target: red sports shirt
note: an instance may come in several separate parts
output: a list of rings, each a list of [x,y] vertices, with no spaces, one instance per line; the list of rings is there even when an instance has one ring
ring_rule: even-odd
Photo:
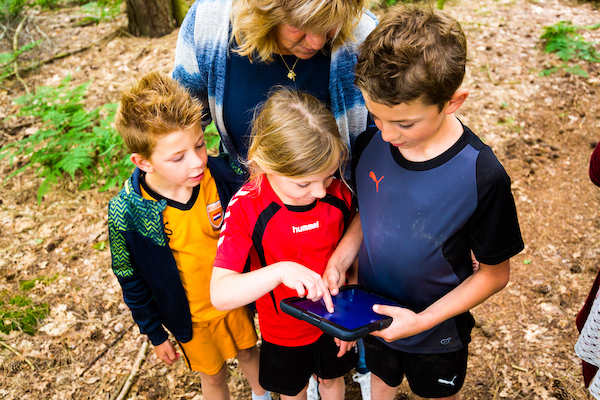
[[[329,259],[344,231],[345,226],[353,215],[352,195],[348,188],[338,179],[334,179],[328,188],[326,196],[307,206],[294,206],[284,205],[273,190],[265,176],[259,188],[252,182],[245,185],[234,195],[229,204],[221,232],[214,266],[242,273],[249,257],[251,271],[281,261],[293,261],[303,265],[322,275]],[[322,331],[312,325],[294,318],[282,312],[278,306],[281,299],[298,295],[296,291],[281,284],[272,291],[258,299],[256,303],[262,337],[270,343],[285,346],[300,346],[313,343],[321,336]]]

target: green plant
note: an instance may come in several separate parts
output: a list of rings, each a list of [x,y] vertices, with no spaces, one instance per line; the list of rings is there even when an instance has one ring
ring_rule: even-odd
[[[6,334],[12,331],[22,331],[30,335],[34,334],[37,328],[38,323],[48,315],[49,311],[49,307],[47,303],[34,304],[30,298],[21,295],[17,295],[8,299],[8,302],[0,301],[0,331]]]
[[[38,46],[41,41],[39,40],[24,45],[15,51],[10,52],[6,52],[0,53],[0,83],[2,83],[7,77],[13,73],[13,62],[22,54],[29,51]]]
[[[220,137],[213,121],[204,129],[204,134],[207,147],[208,150],[217,151],[219,147],[220,141]]]
[[[58,278],[58,274],[56,274],[51,277],[40,276],[40,277],[29,280],[26,280],[20,281],[19,286],[22,291],[28,291],[34,288],[37,282],[42,282],[43,284],[47,284],[52,282],[56,280]]]
[[[19,97],[14,102],[21,106],[19,116],[34,116],[42,121],[42,128],[30,136],[16,142],[10,143],[0,150],[0,159],[9,156],[13,164],[17,156],[22,156],[23,165],[9,175],[7,179],[20,173],[27,169],[34,169],[42,181],[38,189],[37,197],[39,203],[46,192],[61,179],[69,177],[78,182],[80,190],[97,187],[103,190],[119,185],[127,178],[133,166],[125,152],[121,138],[112,126],[117,104],[108,104],[89,111],[84,108],[83,100],[89,83],[85,83],[73,88],[69,88],[70,76],[68,76],[56,87],[38,87],[35,93]]]
[[[26,4],[27,0],[0,0],[0,20],[10,20],[15,18],[19,16]]]
[[[60,1],[61,0],[34,0],[34,3],[39,6],[43,8],[46,8],[53,9],[57,7]]]
[[[596,43],[586,41],[578,32],[582,30],[592,30],[600,28],[600,24],[589,26],[578,26],[574,25],[569,21],[561,21],[556,24],[544,27],[544,32],[540,38],[544,45],[544,51],[547,53],[555,53],[564,63],[559,66],[546,69],[541,72],[542,75],[548,75],[560,69],[564,69],[568,72],[578,75],[587,76],[587,72],[578,64],[573,65],[572,62],[583,61],[594,63],[600,62],[600,53],[596,48]]]
[[[89,2],[81,6],[81,10],[84,15],[80,24],[91,23],[96,23],[113,19],[120,13],[121,5],[121,0],[99,0],[97,1]]]

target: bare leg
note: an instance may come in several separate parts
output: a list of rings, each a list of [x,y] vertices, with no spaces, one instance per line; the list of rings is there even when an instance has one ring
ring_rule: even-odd
[[[372,372],[371,377],[371,399],[384,400],[393,400],[397,392],[398,387],[393,387],[389,386],[382,380],[374,374]]]
[[[226,366],[224,364],[216,375],[210,375],[200,372],[201,381],[203,398],[207,400],[230,400],[229,390],[227,385],[228,373]]]
[[[253,393],[259,396],[265,394],[265,390],[259,384],[259,349],[255,346],[245,350],[240,350],[237,357],[240,368],[244,374],[250,386]]]
[[[319,379],[319,390],[322,400],[344,400],[345,385],[343,376],[338,378],[330,379]]]

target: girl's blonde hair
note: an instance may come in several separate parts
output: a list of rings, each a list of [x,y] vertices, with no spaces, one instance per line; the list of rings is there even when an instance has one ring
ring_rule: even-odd
[[[259,180],[263,173],[273,173],[289,177],[305,177],[337,169],[343,178],[343,167],[348,157],[348,149],[338,130],[334,117],[321,101],[309,94],[284,88],[279,88],[271,94],[254,120],[250,145],[248,153],[248,167],[252,180]]]
[[[333,49],[353,39],[353,31],[359,20],[366,1],[362,0],[238,0],[233,2],[232,19],[232,32],[238,46],[235,51],[241,55],[246,56],[251,60],[255,57],[264,62],[270,62],[273,58],[273,54],[280,50],[277,44],[275,29],[279,24],[288,24],[302,30],[306,30],[315,33],[326,33],[333,30],[334,34],[331,40]]]

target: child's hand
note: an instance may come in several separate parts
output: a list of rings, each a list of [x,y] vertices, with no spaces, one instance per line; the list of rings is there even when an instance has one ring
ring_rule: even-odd
[[[338,358],[343,356],[346,352],[351,351],[352,351],[356,344],[356,341],[349,341],[351,342],[344,341],[338,338],[334,338],[334,340],[336,344],[339,348],[337,355]]]
[[[345,274],[341,273],[330,261],[327,266],[325,270],[323,275],[323,279],[327,286],[332,296],[333,295],[337,295],[339,291],[339,287],[343,285],[345,280]]]
[[[296,290],[299,297],[305,297],[313,301],[317,301],[322,298],[328,311],[332,313],[334,309],[332,300],[329,292],[324,282],[319,274],[300,264],[293,262],[282,262],[280,270],[280,280],[285,286]]]
[[[159,345],[154,348],[156,355],[160,359],[168,365],[172,365],[180,356],[176,351],[172,343],[167,339],[166,341]]]
[[[371,334],[383,338],[385,341],[390,342],[417,334],[425,330],[421,327],[420,320],[417,314],[407,308],[375,304],[373,309],[376,313],[389,316],[393,318],[391,325],[385,329],[372,332]]]

